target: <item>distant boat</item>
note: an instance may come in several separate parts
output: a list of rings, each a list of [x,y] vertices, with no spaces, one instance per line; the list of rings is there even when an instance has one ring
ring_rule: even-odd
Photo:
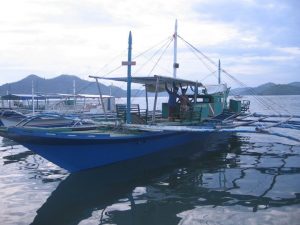
[[[23,114],[17,111],[9,109],[2,109],[0,112],[0,124],[1,122],[3,126],[7,127],[14,126],[25,118],[27,117]]]
[[[234,95],[234,98],[237,99],[242,99],[244,97],[241,95]]]
[[[166,151],[175,148],[181,148],[183,152],[188,144],[193,143],[203,154],[204,148],[224,138],[225,134],[237,132],[241,126],[248,126],[263,120],[267,116],[260,116],[254,119],[248,119],[252,114],[245,112],[241,101],[231,99],[229,105],[227,101],[229,90],[226,84],[220,84],[220,62],[218,67],[219,75],[218,84],[210,86],[194,81],[158,75],[146,77],[131,77],[131,66],[135,64],[131,59],[132,37],[130,32],[129,36],[128,61],[123,63],[127,68],[127,77],[104,78],[116,81],[127,82],[127,105],[116,105],[117,120],[111,122],[107,121],[97,123],[97,127],[90,128],[82,126],[78,129],[72,126],[64,127],[33,127],[25,124],[17,126],[0,129],[0,135],[14,140],[59,166],[71,172],[79,171],[145,156]],[[188,109],[179,106],[182,102],[177,104],[171,118],[167,103],[162,103],[162,111],[158,114],[157,105],[158,92],[166,91],[166,86],[189,87],[192,92],[186,95],[185,99],[188,98]],[[146,110],[142,113],[138,105],[131,104],[131,82],[144,85],[146,93]],[[152,91],[155,95],[154,99],[153,110],[149,111],[147,93]],[[174,51],[174,75],[178,66],[176,59],[176,51]],[[177,38],[177,29],[172,37]],[[103,78],[92,76],[97,80]],[[183,97],[178,95],[181,102]],[[257,132],[254,127],[252,132]],[[274,122],[273,126],[278,125]]]
[[[13,110],[17,112],[21,111],[27,114],[35,112],[38,113],[42,112],[53,113],[77,113],[96,114],[100,114],[105,112],[115,112],[115,97],[110,95],[102,95],[102,101],[100,102],[100,95],[84,94],[58,94],[36,94],[32,95],[28,94],[9,94],[1,96],[1,102],[3,107],[9,107],[5,110]]]

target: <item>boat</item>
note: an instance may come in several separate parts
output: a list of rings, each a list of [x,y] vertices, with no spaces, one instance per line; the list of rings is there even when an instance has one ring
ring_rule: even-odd
[[[40,94],[36,95],[20,94],[10,94],[1,96],[2,105],[9,105],[14,107],[6,108],[1,108],[0,113],[0,126],[8,127],[15,126],[20,123],[29,123],[30,126],[61,126],[65,125],[69,127],[72,123],[76,123],[76,120],[80,120],[92,118],[100,121],[104,119],[104,111],[106,116],[112,120],[115,118],[115,97],[110,95],[102,95],[102,102],[99,95],[83,94],[72,95],[70,94]],[[32,100],[31,105],[29,104],[29,100]],[[13,105],[10,101],[14,101]]]
[[[2,106],[6,106],[7,108],[2,107],[2,110],[13,110],[17,112],[21,112],[24,114],[45,112],[50,113],[73,113],[100,114],[104,112],[115,112],[115,97],[110,95],[102,95],[102,99],[101,103],[99,95],[85,94],[81,93],[73,94],[58,94],[35,94],[31,95],[27,94],[9,94],[1,96],[1,102]]]
[[[127,83],[127,104],[116,104],[117,119],[113,121],[107,120],[95,123],[96,127],[89,128],[84,126],[79,129],[72,127],[42,127],[32,126],[25,124],[9,127],[0,128],[0,135],[12,139],[57,165],[71,172],[75,172],[134,159],[162,153],[176,148],[186,152],[185,146],[193,144],[202,154],[205,150],[201,147],[216,144],[229,134],[239,132],[267,132],[268,127],[281,126],[291,120],[291,116],[282,121],[270,122],[269,126],[257,128],[256,124],[265,120],[269,117],[262,115],[258,116],[248,112],[250,102],[246,102],[247,106],[243,105],[241,101],[232,99],[227,103],[228,95],[230,88],[220,82],[221,67],[219,61],[218,68],[219,75],[218,84],[209,86],[196,81],[177,78],[175,73],[178,66],[175,50],[174,55],[173,77],[158,75],[143,77],[131,77],[131,66],[135,64],[131,57],[132,41],[132,35],[130,31],[128,42],[128,61],[121,63],[127,66],[127,77],[114,77],[106,78],[94,76],[89,76],[95,78],[97,83],[99,79],[107,79]],[[189,87],[192,91],[186,94],[190,102],[188,110],[182,111],[179,103],[173,118],[169,119],[169,109],[167,103],[163,103],[161,113],[157,108],[158,92],[166,91],[166,87]],[[142,113],[139,106],[131,103],[131,83],[136,83],[145,85],[147,109]],[[154,102],[152,111],[149,110],[147,92],[154,92]],[[174,38],[177,34],[177,22],[176,24]],[[300,124],[294,124],[298,130]],[[252,129],[244,130],[244,126]]]
[[[219,146],[215,146],[217,152],[212,152],[209,156],[192,159],[185,153],[186,160],[170,161],[174,154],[184,152],[179,149],[159,157],[147,157],[94,169],[71,174],[61,181],[45,202],[36,212],[36,216],[31,224],[47,224],[50,219],[52,224],[77,224],[86,219],[97,209],[102,211],[97,218],[100,224],[112,223],[119,224],[125,216],[121,216],[118,220],[114,218],[113,212],[116,206],[122,204],[132,206],[123,211],[129,218],[133,217],[136,224],[141,224],[138,212],[148,212],[144,209],[153,209],[153,203],[162,204],[162,198],[167,192],[169,196],[176,196],[173,202],[179,207],[172,207],[172,215],[178,214],[183,211],[182,207],[186,207],[186,211],[194,207],[177,200],[179,195],[188,202],[199,202],[199,198],[203,199],[206,205],[216,205],[216,196],[222,200],[219,204],[228,204],[228,198],[235,207],[245,206],[256,212],[263,204],[267,207],[276,207],[286,205],[292,205],[299,200],[299,196],[295,195],[286,196],[286,192],[282,192],[283,198],[272,198],[267,194],[277,190],[278,185],[284,185],[286,179],[277,179],[283,175],[295,175],[295,168],[288,166],[295,154],[278,154],[279,159],[276,168],[273,164],[266,168],[260,165],[267,156],[275,156],[272,150],[266,153],[253,151],[245,151],[245,147],[254,143],[242,137],[235,136],[224,141],[222,152],[218,151]],[[153,212],[160,222],[162,213],[168,215],[162,223],[166,224],[175,224],[170,212],[162,211],[171,209],[161,206],[159,216],[157,210]],[[241,155],[246,157],[245,161],[251,163],[248,157],[253,157],[257,166],[245,166],[239,170],[233,165],[242,163],[237,155]],[[181,192],[183,184],[190,188],[191,182],[197,187],[197,194],[187,197],[186,191]],[[241,184],[247,184],[252,182],[245,190],[237,191]],[[261,184],[262,181],[269,181],[251,191],[256,184]],[[216,163],[210,169],[208,160]],[[64,171],[51,171],[58,176]],[[197,151],[194,146],[185,149]],[[253,184],[253,171],[257,180]],[[207,145],[206,148],[213,150],[213,146]],[[108,221],[105,215],[109,215],[112,220]],[[165,200],[168,205],[170,200]],[[49,178],[46,182],[52,182]],[[270,149],[275,149],[275,145]],[[146,200],[141,202],[140,199]]]
[[[7,127],[16,125],[18,123],[23,120],[26,116],[20,112],[16,111],[17,110],[7,109],[1,109],[0,114],[0,124],[3,126]]]

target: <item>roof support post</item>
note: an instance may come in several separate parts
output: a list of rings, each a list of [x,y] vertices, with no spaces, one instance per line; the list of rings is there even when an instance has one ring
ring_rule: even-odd
[[[197,102],[198,92],[198,82],[197,80],[194,88],[194,104],[198,103]]]
[[[145,86],[145,91],[146,105],[146,121],[147,123],[148,115],[149,108],[148,101],[148,89],[146,84]]]
[[[152,123],[156,122],[155,121],[156,106],[157,104],[158,91],[159,85],[159,78],[158,75],[156,80],[155,95],[153,108],[152,119]]]
[[[218,65],[218,84],[221,84],[221,63],[219,58]]]
[[[105,107],[104,103],[101,89],[100,85],[98,81],[98,78],[95,77],[96,82],[100,97],[101,103],[105,118],[105,120],[107,120],[107,116]]]

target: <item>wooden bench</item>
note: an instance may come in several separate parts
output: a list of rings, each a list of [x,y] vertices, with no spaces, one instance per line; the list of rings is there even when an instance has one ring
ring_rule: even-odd
[[[130,122],[137,124],[142,124],[146,123],[144,119],[142,118],[141,117],[141,111],[139,105],[140,104],[131,104],[130,112],[132,121]],[[126,121],[127,104],[116,104],[116,108],[117,118],[122,119],[120,120]]]

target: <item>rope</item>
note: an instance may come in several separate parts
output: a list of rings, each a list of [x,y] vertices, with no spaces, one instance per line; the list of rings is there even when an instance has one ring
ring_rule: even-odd
[[[141,69],[153,59],[161,50],[162,49],[166,46],[169,45],[169,42],[172,41],[172,37],[170,37],[166,40],[168,41],[162,45],[159,49],[155,51],[152,55],[146,62],[142,64],[138,70],[136,70],[134,74],[138,73]],[[140,54],[135,58],[139,58],[137,57],[142,56],[142,54]]]
[[[108,63],[107,63],[103,66],[96,72],[95,71],[95,75],[97,75],[102,70],[108,66],[114,61],[121,56],[125,54],[124,53],[128,50],[126,49],[124,50],[120,53],[114,57],[110,60],[109,61]]]
[[[277,112],[280,116],[282,114],[277,110],[270,105],[264,98],[257,96],[253,88],[249,87],[247,87],[247,85],[242,82],[238,80],[233,76],[223,69],[222,68],[222,72],[228,76],[230,78],[242,86],[245,87],[249,88],[249,90],[252,94],[252,95],[256,100],[269,109],[275,111],[273,112]],[[288,110],[284,109],[281,105],[278,104],[269,99],[270,102],[274,105],[276,105],[283,109],[286,112],[291,115],[291,114]]]
[[[217,67],[219,66],[212,60],[198,49],[194,46],[188,42],[179,35],[177,35],[180,39],[193,49],[200,54],[207,60],[212,64]]]
[[[140,57],[145,55],[148,52],[155,48],[163,43],[163,46],[156,52],[160,52],[158,51],[165,46],[167,42],[168,43],[170,41],[170,37],[167,38],[157,43],[151,47],[144,51],[138,54],[137,56],[133,57],[133,60],[135,60]],[[116,68],[108,72],[106,75],[102,76],[103,77],[104,77],[114,72],[122,67],[122,65],[121,65]],[[119,90],[114,94],[119,94],[121,90]],[[145,65],[143,64],[140,68],[139,70]],[[154,56],[152,56],[153,58],[156,54],[155,52]],[[135,74],[138,72],[133,73]]]
[[[174,39],[171,39],[165,48],[160,56],[157,61],[152,68],[148,75],[149,76],[153,71],[156,67],[159,62],[166,51],[169,47],[173,40]]]
[[[162,50],[162,52],[158,59],[150,71],[147,76],[151,76],[150,75],[156,67],[159,62],[164,54],[165,54],[166,51],[169,47],[173,40],[173,36],[169,41],[169,42],[164,45],[166,46],[162,46],[159,50],[155,52],[155,55],[159,53],[158,52]],[[140,88],[136,93],[134,97],[136,97],[141,94],[142,89]]]
[[[253,97],[261,104],[268,109],[272,110],[275,112],[276,112],[281,115],[282,114],[270,105],[266,100],[261,97],[258,97],[253,88],[249,87],[245,84],[242,82],[238,80],[233,76],[223,69],[222,68],[222,72],[234,81],[236,82],[243,87],[248,87]],[[209,62],[213,65],[218,68],[218,65],[211,59],[194,46],[178,35],[179,38],[185,43],[189,46],[195,51],[200,54]],[[278,104],[270,100],[269,101],[274,105],[276,105],[282,108],[283,108],[284,111],[291,115],[291,113]],[[202,62],[204,61],[202,60],[201,60]]]
[[[172,41],[172,36],[169,36],[169,37],[161,41],[148,49],[143,52],[139,53],[134,59],[135,59],[143,55],[153,49],[158,46],[162,43],[168,42],[171,38]],[[164,43],[163,46],[165,45]]]
[[[205,79],[206,79],[211,76],[215,76],[216,78],[216,74],[214,74],[218,71],[213,71],[213,72],[209,74],[199,81],[202,83]]]
[[[206,62],[195,53],[199,51],[196,51],[195,47],[192,47],[192,45],[188,44],[189,43],[184,40],[184,42],[186,45],[192,49],[192,53],[198,58],[209,71],[213,73],[215,70],[206,63],[204,63]],[[181,37],[180,38],[183,40]]]

